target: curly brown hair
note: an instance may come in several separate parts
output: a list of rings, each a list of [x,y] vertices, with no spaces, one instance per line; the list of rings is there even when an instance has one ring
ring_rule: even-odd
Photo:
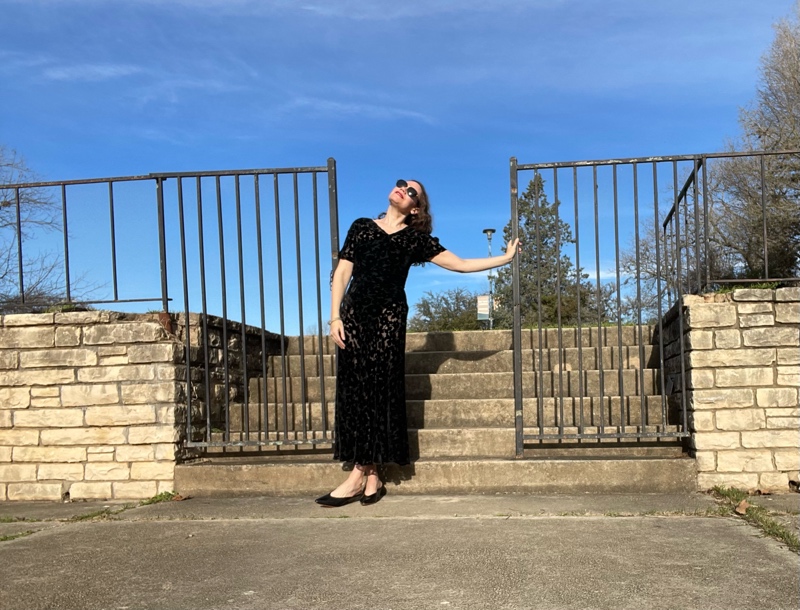
[[[430,202],[424,185],[418,180],[413,180],[420,185],[421,191],[417,197],[417,213],[408,215],[406,219],[406,224],[419,231],[428,234],[432,234],[433,224],[433,218],[430,209]]]

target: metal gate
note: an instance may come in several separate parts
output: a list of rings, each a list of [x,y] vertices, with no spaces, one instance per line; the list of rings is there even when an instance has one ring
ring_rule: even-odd
[[[180,399],[188,408],[178,410],[189,447],[217,447],[331,443],[325,373],[330,368],[323,310],[329,305],[328,278],[339,254],[336,164],[331,157],[325,166],[193,172],[157,173],[133,176],[2,185],[0,202],[14,211],[9,225],[16,248],[7,258],[16,264],[18,275],[4,286],[3,312],[32,311],[51,306],[54,294],[60,306],[123,304],[133,310],[149,302],[160,308],[145,315],[156,316],[182,345],[185,389]],[[44,297],[29,262],[51,251],[54,268]],[[36,211],[44,209],[54,231],[48,236]],[[81,278],[93,278],[88,288]]]
[[[792,280],[770,275],[767,202],[777,188],[770,180],[790,158],[797,167],[798,151],[729,153],[554,163],[520,164],[512,157],[510,167],[512,236],[527,236],[523,248],[524,263],[517,257],[513,265],[513,324],[516,455],[523,458],[525,444],[570,441],[581,443],[687,437],[690,433],[687,417],[686,348],[681,295],[701,292],[734,283]],[[711,218],[730,190],[723,192],[722,179],[733,163],[743,168],[751,183],[747,202],[760,208],[764,271],[759,278],[734,278],[721,272]],[[520,182],[528,179],[527,188],[520,194]]]

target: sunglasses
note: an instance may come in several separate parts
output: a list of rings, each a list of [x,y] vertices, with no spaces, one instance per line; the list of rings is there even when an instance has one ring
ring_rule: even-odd
[[[406,181],[402,179],[397,181],[396,186],[404,190],[408,196],[414,199],[418,199],[419,194],[414,187],[410,187]]]

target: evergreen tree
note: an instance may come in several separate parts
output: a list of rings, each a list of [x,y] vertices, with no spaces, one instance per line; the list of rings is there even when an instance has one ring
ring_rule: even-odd
[[[544,187],[544,180],[537,171],[524,193],[518,199],[519,221],[519,236],[523,247],[519,255],[520,277],[520,297],[522,326],[528,328],[537,327],[540,321],[543,326],[568,325],[577,325],[579,305],[582,323],[598,322],[598,314],[603,321],[608,313],[603,305],[609,298],[609,289],[601,286],[600,308],[594,285],[586,281],[587,275],[576,269],[569,257],[563,251],[564,245],[574,243],[571,227],[559,217],[559,202],[548,202]],[[499,268],[495,285],[494,316],[496,328],[511,328],[513,321],[512,265]],[[504,229],[504,241],[511,239],[511,222]]]

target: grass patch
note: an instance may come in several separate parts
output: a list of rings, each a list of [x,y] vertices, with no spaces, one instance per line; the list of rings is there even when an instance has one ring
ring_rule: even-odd
[[[0,523],[12,523],[20,521],[25,519],[9,516],[0,516]]]
[[[133,508],[133,506],[127,504],[117,509],[105,508],[80,515],[75,515],[65,520],[69,522],[78,522],[94,520],[100,520],[107,519],[128,509]]]
[[[42,520],[36,519],[24,517],[6,516],[0,516],[0,523],[6,523],[29,522],[38,522]]]
[[[759,528],[764,534],[785,544],[792,552],[800,553],[800,541],[796,535],[786,527],[773,518],[771,512],[763,507],[755,505],[747,505],[743,514],[734,509],[749,497],[748,493],[733,487],[728,488],[716,485],[712,490],[716,498],[727,503],[720,506],[719,516],[726,516],[739,515],[747,522]]]
[[[29,530],[15,534],[7,535],[0,536],[0,542],[10,541],[30,535],[36,532],[34,530]]]
[[[155,504],[165,502],[172,501],[178,494],[175,492],[169,491],[165,491],[160,493],[153,497],[142,501],[139,504],[139,506],[143,506]]]
[[[91,520],[102,517],[108,517],[111,513],[110,509],[102,509],[100,510],[94,511],[80,515],[74,515],[67,520],[73,522],[78,522]]]
[[[749,506],[743,518],[750,523],[760,528],[765,534],[782,542],[792,551],[796,553],[800,553],[800,541],[797,536],[786,527],[772,518],[770,512],[765,508],[758,506]]]
[[[714,486],[712,490],[717,497],[726,499],[735,505],[737,505],[743,500],[747,499],[750,495],[746,492],[732,487],[728,488],[721,486]]]
[[[729,284],[722,285],[713,292],[719,294],[724,294],[731,293],[736,290],[743,289],[774,289],[780,286],[780,282],[761,282],[757,283],[751,283]]]

